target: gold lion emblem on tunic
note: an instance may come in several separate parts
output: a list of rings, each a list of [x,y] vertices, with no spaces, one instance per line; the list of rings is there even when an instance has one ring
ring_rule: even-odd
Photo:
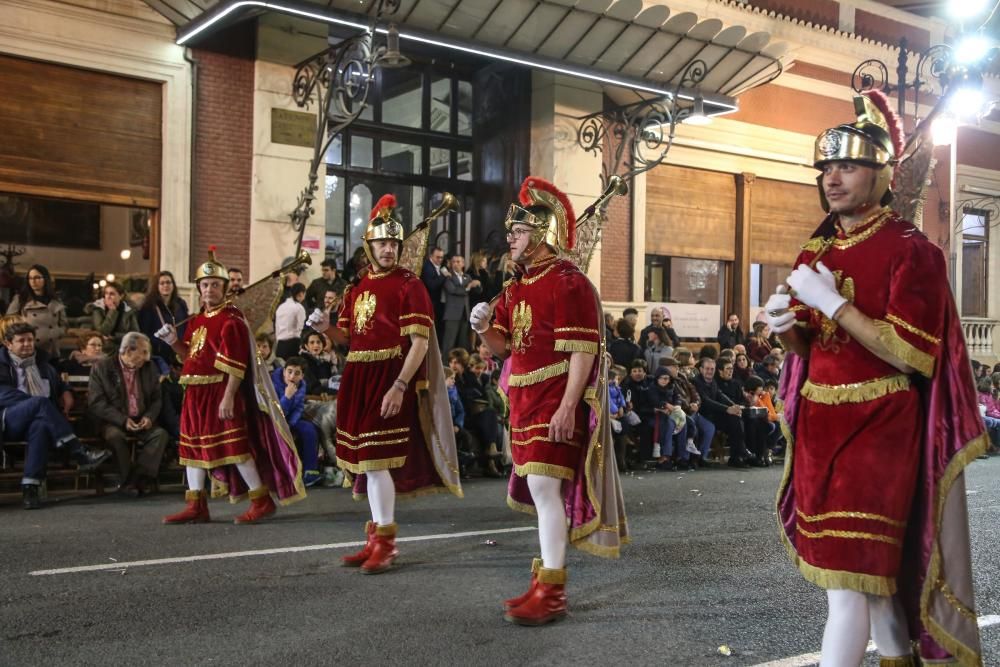
[[[530,344],[529,339],[529,335],[532,324],[532,309],[530,305],[522,301],[515,305],[512,314],[512,350],[523,350]]]
[[[375,314],[377,301],[376,296],[368,291],[364,291],[356,300],[354,306],[354,328],[356,333],[360,334],[364,332],[368,329]]]

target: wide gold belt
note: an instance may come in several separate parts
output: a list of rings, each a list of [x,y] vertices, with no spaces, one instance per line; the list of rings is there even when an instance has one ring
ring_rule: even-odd
[[[382,361],[402,356],[401,346],[396,346],[391,348],[374,350],[368,350],[350,351],[345,359],[349,362],[369,362]]]
[[[218,383],[222,382],[227,375],[221,373],[220,374],[206,375],[182,375],[177,382],[182,385],[204,385]]]

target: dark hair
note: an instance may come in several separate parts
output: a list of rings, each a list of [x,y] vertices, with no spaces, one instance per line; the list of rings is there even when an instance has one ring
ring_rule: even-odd
[[[641,368],[645,371],[649,370],[647,362],[643,359],[634,359],[631,363],[629,367],[630,371],[636,368]]]
[[[126,296],[126,292],[124,288],[120,283],[113,281],[106,283],[101,292],[103,296],[105,290],[110,287],[116,290],[120,296],[124,297]]]
[[[290,296],[295,297],[306,292],[306,287],[301,283],[296,283],[290,287]]]
[[[778,382],[772,379],[767,379],[764,383],[764,388],[767,389],[772,388],[777,389],[779,385]]]
[[[274,348],[274,338],[271,334],[264,332],[260,332],[255,335],[255,342],[262,343],[266,342],[270,347]]]
[[[336,261],[332,259],[325,259],[321,262],[320,266],[324,268],[331,268],[336,270],[337,266],[336,265]]]
[[[454,348],[448,352],[448,361],[457,360],[462,364],[463,368],[468,368],[470,355],[469,355],[468,351],[463,348]]]
[[[769,354],[763,358],[762,363],[765,366],[778,363],[778,358],[773,355]]]
[[[303,333],[300,340],[301,342],[301,347],[305,347],[308,343],[310,338],[314,336],[318,336],[321,340],[325,347],[326,341],[326,337],[321,333],[312,329],[306,329]]]
[[[727,314],[727,320],[734,316],[739,317],[739,314],[735,312],[730,312],[732,313]]]
[[[655,333],[660,343],[664,343],[665,341],[668,343],[670,342],[666,335],[666,333],[662,327],[651,327],[647,333]]]
[[[36,328],[32,325],[25,322],[16,322],[7,326],[4,331],[4,340],[11,343],[16,336],[29,333],[36,334]]]
[[[754,333],[762,332],[767,326],[766,322],[759,321],[755,321],[752,326]]]
[[[630,307],[623,310],[623,317],[633,314],[638,316],[638,312],[636,308]]]
[[[756,376],[751,376],[744,381],[743,387],[744,391],[751,393],[755,391],[764,387],[764,383],[762,379]]]
[[[242,276],[243,272],[241,268],[236,267],[232,267],[232,266],[227,269],[227,273],[240,273]]]
[[[305,359],[299,356],[293,356],[285,359],[285,368],[292,366],[300,368],[304,371],[308,366],[308,365]]]
[[[45,266],[38,264],[32,264],[25,273],[24,285],[17,295],[19,304],[19,314],[23,314],[26,304],[32,300],[47,304],[55,297],[54,285],[50,274],[48,270]],[[44,281],[42,293],[40,297],[36,296],[30,285],[28,277],[32,270],[39,272],[43,277]]]
[[[702,356],[696,363],[696,368],[701,369],[706,361],[711,361],[715,364],[716,360],[713,357],[707,356]]]
[[[719,351],[715,346],[711,345],[703,345],[699,352],[699,359],[708,358],[713,360],[717,359],[719,355]]]
[[[178,293],[176,280],[173,274],[169,271],[160,271],[156,276],[155,280],[150,281],[149,287],[143,299],[142,310],[148,310],[153,308],[158,305],[163,305],[168,312],[173,313],[174,309],[180,298]],[[169,277],[174,286],[168,302],[163,301],[158,289],[158,283],[163,276]]]
[[[977,382],[977,391],[984,393],[992,393],[993,387],[992,381],[989,377],[980,378]]]
[[[633,326],[626,320],[623,318],[616,323],[615,328],[619,337],[631,340],[634,336],[635,330]]]
[[[721,357],[716,361],[717,370],[723,370],[728,367],[734,367],[734,361],[726,357]]]

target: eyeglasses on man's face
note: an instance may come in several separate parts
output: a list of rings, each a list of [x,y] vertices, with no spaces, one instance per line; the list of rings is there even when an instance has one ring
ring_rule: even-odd
[[[522,236],[531,233],[532,230],[528,228],[512,228],[506,232],[506,239],[509,241],[518,239]]]

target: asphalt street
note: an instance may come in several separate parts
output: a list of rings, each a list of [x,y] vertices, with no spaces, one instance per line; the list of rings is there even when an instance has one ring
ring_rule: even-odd
[[[361,537],[367,508],[343,489],[319,489],[260,526],[235,526],[230,521],[243,507],[213,501],[211,525],[164,527],[159,518],[182,505],[181,491],[135,500],[87,497],[59,501],[31,513],[10,502],[0,507],[0,666],[45,665],[469,665],[605,665],[752,666],[779,660],[773,667],[810,663],[802,655],[819,651],[825,611],[825,594],[800,578],[779,544],[773,505],[780,469],[736,471],[722,468],[691,473],[658,472],[626,475],[623,484],[634,538],[619,561],[607,561],[573,550],[569,559],[570,618],[543,628],[517,628],[502,621],[501,600],[523,592],[537,547],[530,517],[507,510],[501,480],[468,480],[464,499],[435,495],[397,504],[400,537],[421,538],[401,543],[399,568],[381,576],[363,576],[336,563]],[[1000,615],[1000,564],[1000,457],[974,463],[967,475],[977,591],[979,616]],[[1000,665],[1000,624],[983,627],[985,665]],[[187,557],[263,550],[272,552],[194,560]],[[109,569],[63,572],[59,569],[99,565]]]

